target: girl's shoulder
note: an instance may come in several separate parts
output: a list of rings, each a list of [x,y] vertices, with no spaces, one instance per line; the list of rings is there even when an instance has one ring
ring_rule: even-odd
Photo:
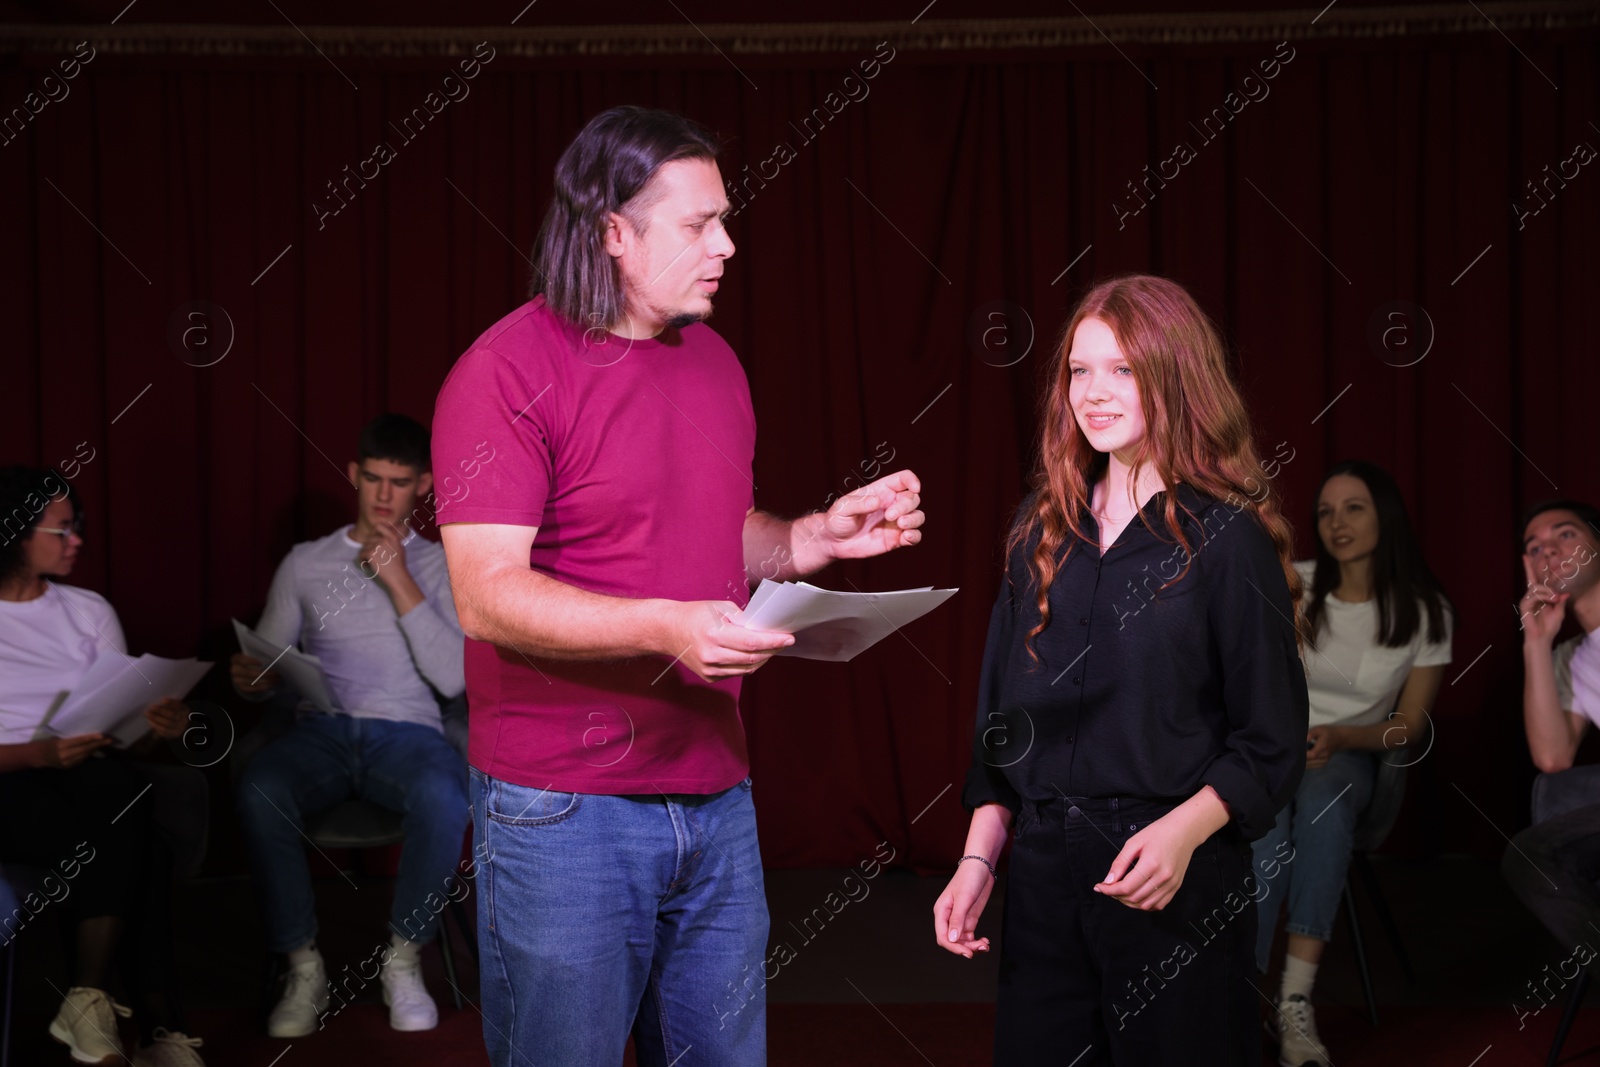
[[[82,587],[66,584],[52,580],[48,583],[50,590],[75,608],[102,613],[112,612],[113,610],[108,600],[98,592]]]

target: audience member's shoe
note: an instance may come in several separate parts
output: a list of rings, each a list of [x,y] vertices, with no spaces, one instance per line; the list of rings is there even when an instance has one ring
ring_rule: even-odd
[[[69,989],[65,999],[49,1028],[50,1035],[57,1041],[68,1046],[72,1059],[79,1063],[109,1066],[124,1063],[126,1058],[118,1032],[117,1019],[130,1017],[133,1010],[118,1004],[104,992],[98,989],[76,986]]]
[[[154,1032],[152,1044],[137,1051],[132,1061],[133,1067],[205,1067],[202,1059],[194,1050],[203,1044],[202,1039],[190,1037],[180,1032],[173,1032],[157,1027]]]
[[[325,968],[319,957],[311,961],[292,966],[289,970],[284,994],[269,1016],[268,1035],[275,1038],[291,1038],[309,1035],[319,1028],[319,1016],[329,1005],[329,991]]]
[[[419,958],[415,956],[396,955],[383,964],[380,975],[384,1003],[390,1007],[390,1024],[393,1029],[401,1031],[420,1031],[437,1027],[438,1017],[436,1004],[424,986]]]
[[[1312,1005],[1306,997],[1296,994],[1280,1002],[1277,1007],[1280,1016],[1278,1030],[1280,1046],[1279,1061],[1280,1067],[1331,1067],[1317,1030]]]

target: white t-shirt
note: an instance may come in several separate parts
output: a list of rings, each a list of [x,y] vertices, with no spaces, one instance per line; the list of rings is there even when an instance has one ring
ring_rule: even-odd
[[[1376,599],[1350,604],[1330,594],[1324,601],[1322,620],[1312,648],[1308,643],[1304,656],[1310,699],[1309,726],[1340,725],[1368,725],[1386,720],[1412,668],[1451,663],[1451,625],[1449,612],[1445,614],[1446,635],[1441,643],[1427,641],[1427,619],[1424,611],[1419,629],[1407,646],[1392,648],[1378,644],[1379,611]],[[1309,595],[1316,561],[1305,560],[1294,562]]]
[[[1553,653],[1555,680],[1558,702],[1563,709],[1582,714],[1592,722],[1600,724],[1600,638],[1593,632],[1576,636],[1556,646]]]
[[[0,601],[0,744],[27,743],[59,694],[74,689],[100,654],[126,653],[126,641],[115,611],[104,597],[87,589],[50,582],[44,595],[26,602]]]

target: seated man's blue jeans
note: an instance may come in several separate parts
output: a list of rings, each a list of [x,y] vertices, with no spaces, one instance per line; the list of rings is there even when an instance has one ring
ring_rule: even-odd
[[[1594,930],[1600,923],[1600,821],[1600,765],[1587,765],[1552,774],[1540,774],[1533,785],[1533,825],[1514,836],[1503,857],[1502,873],[1518,897],[1570,953],[1581,943],[1593,946],[1600,938]]]
[[[617,1067],[631,1029],[640,1066],[755,1067],[765,1063],[765,954],[768,918],[749,778],[722,793],[617,796],[555,792],[513,785],[471,769],[472,783],[484,1037],[494,1067]]]
[[[1336,752],[1323,767],[1307,770],[1291,802],[1278,813],[1276,824],[1267,835],[1253,843],[1258,880],[1269,888],[1259,899],[1256,954],[1257,970],[1267,971],[1279,907],[1287,900],[1288,912],[1287,931],[1325,941],[1329,941],[1346,880],[1356,824],[1370,802],[1377,769],[1373,752],[1345,750]],[[1262,872],[1275,869],[1278,877],[1267,882]]]
[[[240,780],[238,801],[253,877],[261,899],[271,950],[284,953],[315,938],[317,927],[303,820],[347,799],[361,798],[402,814],[405,837],[391,911],[391,931],[416,942],[426,942],[434,936],[446,896],[453,887],[470,812],[464,759],[439,732],[423,725],[341,715],[315,715],[302,718],[288,733],[269,744],[250,760]]]

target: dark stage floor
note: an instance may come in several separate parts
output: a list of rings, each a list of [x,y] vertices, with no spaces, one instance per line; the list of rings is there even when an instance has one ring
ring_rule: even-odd
[[[1347,931],[1342,922],[1317,986],[1318,1022],[1336,1066],[1428,1064],[1480,1067],[1543,1064],[1562,1002],[1519,1021],[1512,1001],[1527,1009],[1526,985],[1563,959],[1557,945],[1512,898],[1493,865],[1480,859],[1388,860],[1374,862],[1420,980],[1408,983],[1364,896],[1359,896],[1380,1008],[1380,1028],[1369,1025]],[[824,927],[797,928],[841,882],[843,870],[788,870],[766,874],[775,940],[787,940],[795,952],[768,985],[770,1064],[925,1064],[948,1067],[988,1063],[996,958],[967,962],[941,952],[932,942],[930,909],[945,880],[890,871],[871,883],[871,894],[846,906]],[[403,1035],[389,1030],[375,984],[313,1036],[287,1043],[266,1038],[258,1021],[262,958],[253,902],[244,878],[207,878],[180,888],[180,950],[191,1011],[211,1067],[311,1067],[349,1063],[484,1064],[480,1016],[471,1004],[455,1011],[437,950],[425,953],[429,986],[441,1006],[441,1026],[429,1034]],[[18,1011],[11,1063],[20,1067],[69,1063],[43,1031],[66,978],[50,923],[17,940]],[[364,959],[382,936],[390,883],[382,878],[319,879],[322,944],[332,969]],[[1600,1064],[1600,1011],[1582,1011],[1562,1062]],[[462,994],[475,1002],[478,987],[470,955],[457,937]]]

